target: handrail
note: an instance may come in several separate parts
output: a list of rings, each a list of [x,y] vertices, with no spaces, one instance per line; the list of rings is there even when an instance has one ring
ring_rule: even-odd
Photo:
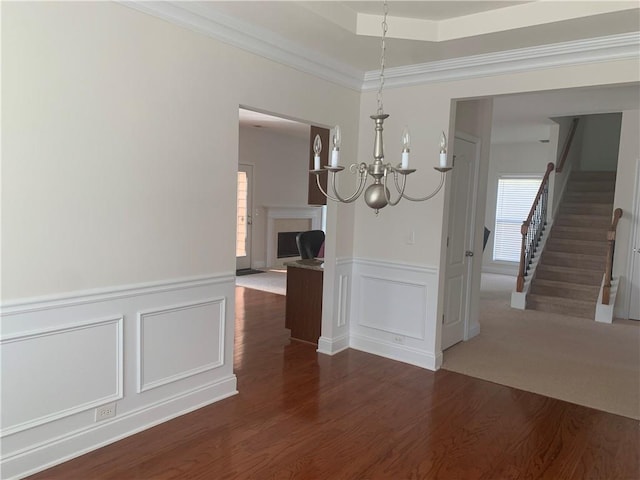
[[[575,134],[579,121],[579,117],[573,118],[569,133],[565,141],[560,159],[557,163],[556,173],[560,173],[562,172]]]
[[[517,292],[522,292],[524,288],[524,278],[526,277],[534,252],[546,225],[549,178],[550,174],[554,169],[554,164],[549,162],[540,186],[532,205],[526,220],[522,224],[521,229],[522,239],[520,261],[516,289]]]
[[[602,304],[609,305],[610,300],[611,282],[613,278],[612,271],[614,254],[615,252],[615,244],[617,225],[623,213],[621,207],[614,210],[612,223],[607,232],[607,239],[608,243],[607,254],[604,283],[602,295]]]

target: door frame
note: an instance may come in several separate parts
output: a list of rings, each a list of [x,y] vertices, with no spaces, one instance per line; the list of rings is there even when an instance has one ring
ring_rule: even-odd
[[[466,296],[464,308],[463,333],[462,341],[466,341],[479,333],[479,328],[472,331],[470,324],[472,301],[472,296],[478,293],[473,290],[473,274],[476,267],[475,263],[476,251],[475,253],[477,217],[477,210],[481,153],[481,139],[475,136],[456,130],[454,136],[454,147],[456,138],[462,140],[469,142],[475,145],[475,151],[472,170],[473,178],[473,186],[470,198],[472,205],[469,219],[470,223],[468,231],[469,235],[468,239],[471,250],[474,252],[474,256],[468,263],[465,275],[466,291]],[[447,212],[447,226],[445,240],[456,232],[449,231],[452,225],[451,220],[452,212],[450,207]],[[443,292],[442,315],[447,315],[445,298],[448,292]],[[441,322],[438,331],[440,349],[442,349],[442,324]],[[447,273],[445,269],[443,277],[445,288],[446,284]],[[450,192],[455,190],[454,185],[451,183]],[[451,205],[451,198],[449,195],[449,208]],[[446,270],[447,265],[444,261],[444,267]],[[456,153],[454,148],[454,163]],[[448,255],[445,249],[445,259]]]
[[[631,305],[632,283],[634,271],[634,255],[638,255],[633,250],[636,246],[640,244],[640,158],[636,158],[636,172],[634,184],[633,203],[633,210],[631,214],[630,230],[629,234],[628,263],[627,273],[628,282],[626,294],[626,304],[624,310],[627,319],[630,319],[631,309]]]
[[[253,183],[253,173],[254,165],[246,163],[238,163],[238,172],[243,171],[247,172],[247,181],[248,185],[247,192],[247,241],[246,250],[248,262],[248,268],[253,268],[252,259],[252,242],[253,244],[252,234],[253,190],[254,186]],[[236,256],[236,269],[238,269],[237,258]],[[236,224],[237,222],[237,215],[236,217]],[[236,233],[237,231],[237,224],[236,226]],[[237,189],[236,191],[236,197],[237,195]],[[237,205],[236,210],[237,212]]]

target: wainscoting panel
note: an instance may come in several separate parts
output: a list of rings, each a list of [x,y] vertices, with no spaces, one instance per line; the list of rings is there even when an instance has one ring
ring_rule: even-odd
[[[350,347],[397,360],[435,370],[441,365],[441,353],[435,351],[435,337],[436,327],[438,270],[434,268],[364,259],[355,259],[353,263],[353,293],[350,312]]]
[[[185,279],[70,294],[3,304],[0,349],[2,363],[1,460],[2,478],[20,478],[70,459],[170,419],[237,393],[232,357],[233,350],[235,275],[229,274]],[[96,416],[96,407],[114,404],[115,417],[100,419]]]
[[[139,337],[139,369],[138,373],[139,383],[138,393],[222,366],[223,361],[224,347],[224,324],[225,298],[220,298],[201,303],[189,304],[140,313],[138,321]]]
[[[342,327],[347,324],[348,316],[348,312],[349,302],[350,296],[349,285],[350,276],[346,275],[339,275],[339,285],[338,308],[338,315],[337,326]]]
[[[424,341],[425,335],[425,322],[417,322],[416,319],[425,317],[427,298],[427,291],[425,283],[412,283],[367,275],[360,275],[360,293],[359,300],[361,313],[359,323],[362,326],[413,338]]]
[[[37,426],[120,399],[123,389],[122,317],[112,319],[82,322],[64,327],[43,330],[2,338],[2,436],[10,435]]]

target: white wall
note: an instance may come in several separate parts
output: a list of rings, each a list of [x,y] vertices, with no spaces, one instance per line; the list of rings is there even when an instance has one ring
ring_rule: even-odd
[[[4,116],[3,195],[13,201],[4,203],[2,260],[5,278],[3,298],[12,299],[99,287],[234,270],[233,235],[220,235],[235,225],[235,179],[238,157],[238,106],[242,104],[323,125],[341,124],[350,139],[356,136],[358,93],[274,63],[115,3],[8,3],[3,10],[3,37],[7,48],[3,60]],[[346,145],[344,155],[355,156],[355,146]]]
[[[271,131],[265,128],[244,127],[240,129],[239,146],[239,163],[249,164],[253,165],[253,195],[252,266],[259,268],[266,266],[267,262],[266,242],[267,226],[267,214],[265,206],[307,206],[309,172],[309,137],[303,138]]]
[[[487,185],[485,225],[491,232],[483,256],[483,270],[488,272],[517,275],[518,265],[511,262],[493,261],[493,250],[495,238],[495,221],[498,181],[499,177],[506,175],[543,175],[550,160],[550,151],[555,150],[555,146],[550,143],[529,142],[525,143],[492,143]]]
[[[419,170],[409,178],[407,192],[412,197],[429,193],[438,183],[439,174],[432,169],[437,162],[439,132],[444,129],[451,138],[454,128],[452,107],[458,99],[488,98],[495,95],[552,90],[593,85],[612,85],[637,82],[640,78],[638,65],[636,61],[616,61],[567,67],[549,68],[526,72],[386,89],[384,99],[385,111],[391,115],[385,125],[385,144],[388,162],[397,163],[400,153],[400,135],[403,125],[409,125],[412,132],[412,166]],[[387,269],[394,265],[399,271],[407,264],[424,269],[423,281],[427,285],[429,275],[437,267],[439,279],[444,278],[440,260],[443,250],[442,244],[447,226],[443,219],[447,197],[447,190],[425,203],[401,202],[398,206],[384,208],[378,216],[361,202],[356,205],[354,240],[354,258],[365,261],[383,262]],[[376,110],[376,92],[368,91],[362,94],[360,113],[359,161],[369,162],[374,133],[369,116]],[[428,324],[428,332],[435,340],[420,353],[427,358],[440,358],[438,330],[438,322]],[[383,343],[369,351],[384,352],[393,346],[393,335],[389,334]],[[442,315],[442,292],[438,291],[430,300],[438,303],[436,319]],[[392,312],[379,311],[380,316],[396,314]],[[412,231],[415,242],[408,243]],[[376,324],[387,324],[382,317]],[[472,291],[472,298],[477,298],[477,291]],[[486,184],[481,193],[486,197]],[[358,317],[352,317],[351,322],[359,321]],[[416,317],[416,323],[425,320]],[[407,354],[406,361],[413,361]]]
[[[580,117],[568,154],[561,171],[557,172],[566,142],[570,133],[573,117],[561,117],[553,119],[558,124],[557,131],[556,151],[552,160],[556,168],[551,176],[550,183],[550,195],[552,199],[552,208],[551,217],[555,219],[566,186],[571,173],[574,169],[579,170],[579,164],[582,154],[582,146],[584,135],[584,118]]]
[[[612,113],[610,114],[588,115],[582,117],[584,124],[584,133],[582,141],[580,164],[580,170],[587,171],[615,171],[617,166],[620,134],[621,122],[621,113]]]
[[[618,224],[613,269],[613,275],[620,278],[614,311],[614,316],[618,318],[628,318],[629,310],[629,286],[631,270],[632,252],[630,251],[632,239],[632,217],[634,209],[634,193],[636,188],[640,188],[636,183],[638,176],[636,168],[640,168],[640,140],[638,136],[640,129],[640,109],[622,111],[622,117],[620,137],[620,147],[618,159],[618,168],[616,176],[616,188],[614,200],[614,208],[621,208],[624,212]]]
[[[83,338],[67,344],[88,365],[124,381],[115,420],[93,423],[93,404],[120,397],[116,387],[87,399],[70,395],[55,413],[27,409],[15,418],[3,417],[3,425],[27,428],[3,431],[3,476],[19,475],[69,457],[235,392],[232,360],[236,174],[238,159],[238,107],[242,105],[319,125],[342,125],[342,164],[371,160],[373,129],[369,115],[376,111],[376,94],[355,92],[114,3],[4,3],[2,7],[3,79],[2,272],[3,315],[17,319],[2,324],[4,345],[23,344],[24,350],[11,352],[11,369],[26,371],[33,365],[57,361],[30,342],[105,322],[111,342],[100,338],[93,345],[106,349],[90,358],[82,355]],[[326,229],[337,233],[327,239],[322,334],[319,350],[332,354],[348,344],[353,298],[367,299],[366,290],[356,292],[364,273],[400,287],[413,315],[405,330],[414,336],[424,326],[424,338],[394,351],[398,359],[436,368],[439,355],[438,326],[442,246],[447,189],[428,202],[387,207],[377,216],[361,202],[348,206],[329,204]],[[503,94],[639,82],[638,60],[620,60],[387,89],[385,95],[387,161],[399,162],[402,126],[412,127],[412,163],[419,170],[409,178],[408,195],[428,194],[438,183],[441,174],[434,171],[441,129],[453,136],[456,100],[482,98]],[[199,345],[224,347],[222,366],[211,358],[187,356],[185,364],[152,357],[151,378],[169,383],[139,392],[136,376],[145,375],[140,327],[156,313],[162,326],[155,346],[189,354],[184,345],[169,342],[175,308],[194,308],[198,314],[188,315],[185,334]],[[392,325],[396,312],[367,309],[369,326]],[[123,364],[106,360],[119,358],[113,337],[123,331]],[[224,305],[222,329],[216,330],[213,304]],[[393,342],[386,331],[382,342],[370,341],[382,354]],[[79,393],[86,378],[74,372],[70,388]],[[2,389],[12,405],[23,393],[19,388]],[[45,398],[50,391],[37,378],[33,395]],[[480,105],[476,116],[486,130],[488,107]],[[619,173],[636,160],[620,154]],[[345,173],[341,188],[348,190],[353,177]],[[59,359],[61,367],[73,352]]]
[[[2,411],[2,471],[7,478],[35,471],[236,392],[233,359],[236,176],[239,152],[238,106],[244,105],[321,125],[341,124],[346,136],[357,137],[359,93],[242,51],[116,3],[3,3],[2,7],[3,79],[2,208],[2,327],[3,405],[12,406]],[[351,254],[353,219],[350,210],[329,206],[328,226],[342,233],[326,244],[327,262]],[[94,407],[115,401],[116,418],[95,423]],[[44,406],[27,400],[49,398],[59,387],[61,398]],[[330,264],[325,289],[330,303],[334,285]],[[356,157],[356,143],[342,147],[345,156]]]

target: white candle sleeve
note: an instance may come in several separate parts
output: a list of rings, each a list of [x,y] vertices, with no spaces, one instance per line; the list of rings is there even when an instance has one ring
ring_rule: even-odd
[[[332,149],[331,162],[331,167],[336,167],[338,166],[339,158],[339,151],[334,149],[333,151]]]
[[[403,153],[402,151],[401,164],[401,168],[404,169],[408,169],[409,161],[409,152],[404,151]]]
[[[441,168],[445,168],[447,165],[447,154],[445,153],[440,153],[440,158],[439,163]]]
[[[314,158],[314,170],[320,170],[320,157],[319,155],[315,155]]]

